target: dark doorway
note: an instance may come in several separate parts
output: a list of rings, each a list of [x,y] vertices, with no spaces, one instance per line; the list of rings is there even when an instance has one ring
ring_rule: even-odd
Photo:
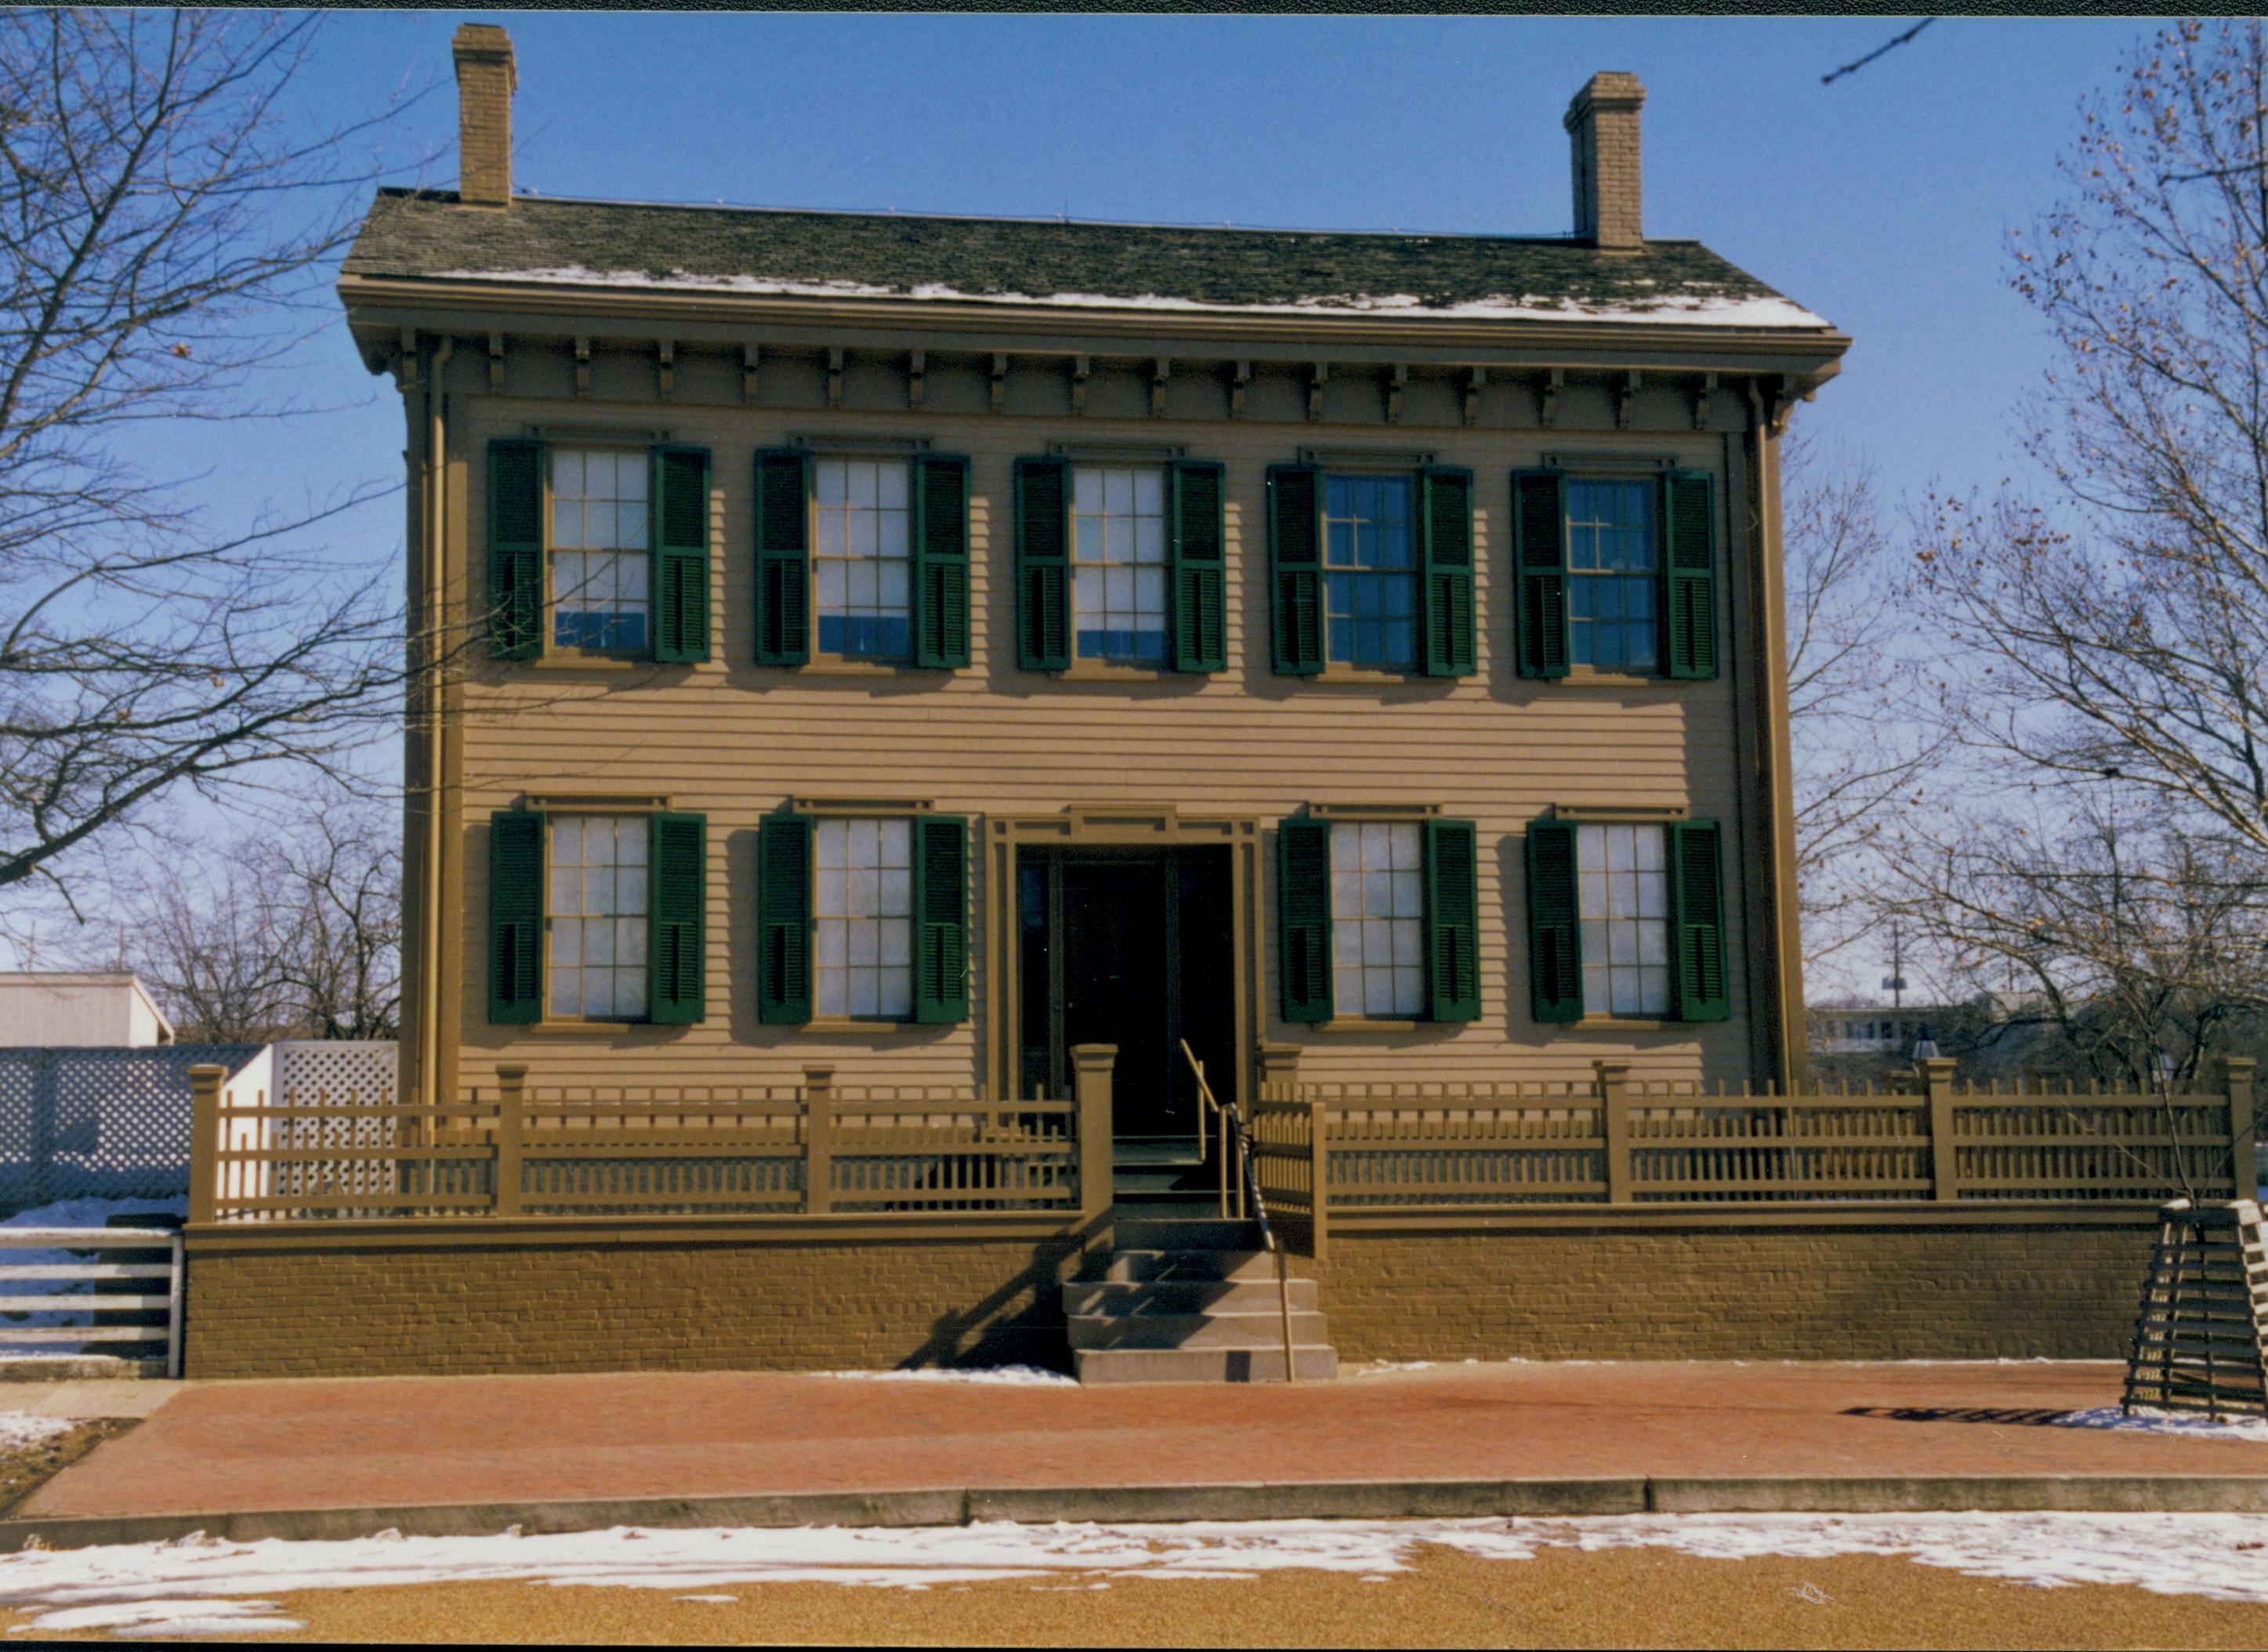
[[[1233,1092],[1233,965],[1227,849],[1171,851],[1027,850],[1018,864],[1023,1090],[1068,1093],[1071,1047],[1083,1044],[1115,1044],[1114,1132],[1120,1163],[1194,1166],[1203,1162],[1207,1148],[1195,1082],[1179,1046],[1184,1038],[1205,1064],[1209,1084],[1225,1102]]]

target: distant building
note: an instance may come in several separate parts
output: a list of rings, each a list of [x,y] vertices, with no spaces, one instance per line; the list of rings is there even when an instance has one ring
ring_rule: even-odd
[[[129,972],[0,972],[0,1048],[147,1047],[173,1044],[174,1029],[138,978]]]

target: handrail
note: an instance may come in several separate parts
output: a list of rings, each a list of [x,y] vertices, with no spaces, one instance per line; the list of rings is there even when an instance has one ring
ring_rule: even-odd
[[[1259,1229],[1264,1250],[1275,1257],[1286,1383],[1295,1381],[1295,1354],[1289,1303],[1287,1264],[1285,1251],[1274,1235],[1259,1184],[1253,1145],[1241,1109],[1223,1104],[1211,1093],[1203,1065],[1184,1038],[1180,1041],[1182,1051],[1194,1074],[1202,1109],[1209,1106],[1221,1119],[1222,1170],[1222,1215],[1227,1217],[1228,1154],[1233,1146],[1237,1165],[1240,1211],[1248,1208]]]

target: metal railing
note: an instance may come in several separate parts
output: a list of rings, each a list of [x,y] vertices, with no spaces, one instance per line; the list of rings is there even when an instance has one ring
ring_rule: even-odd
[[[1238,1218],[1256,1222],[1265,1250],[1273,1257],[1277,1277],[1286,1383],[1295,1382],[1295,1352],[1289,1301],[1286,1253],[1275,1235],[1257,1176],[1257,1157],[1240,1108],[1220,1103],[1210,1088],[1204,1066],[1184,1038],[1179,1045],[1194,1075],[1199,1097],[1201,1119],[1206,1110],[1218,1116],[1220,1149],[1221,1216],[1229,1220],[1230,1159],[1233,1155]]]

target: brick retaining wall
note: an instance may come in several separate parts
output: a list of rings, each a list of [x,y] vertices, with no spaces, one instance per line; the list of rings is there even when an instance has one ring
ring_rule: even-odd
[[[388,1236],[246,1239],[209,1229],[189,1246],[186,1373],[199,1377],[726,1368],[885,1368],[908,1364],[1069,1364],[1057,1285],[1079,1270],[1082,1246],[1075,1235],[815,1240],[636,1238],[634,1229],[564,1243],[404,1243]],[[1296,1261],[1294,1272],[1315,1279],[1341,1359],[2111,1358],[2125,1354],[2152,1230],[2147,1210],[2109,1222],[1922,1222],[1879,1226],[1701,1223],[1518,1228],[1476,1232],[1333,1232],[1327,1262]]]

